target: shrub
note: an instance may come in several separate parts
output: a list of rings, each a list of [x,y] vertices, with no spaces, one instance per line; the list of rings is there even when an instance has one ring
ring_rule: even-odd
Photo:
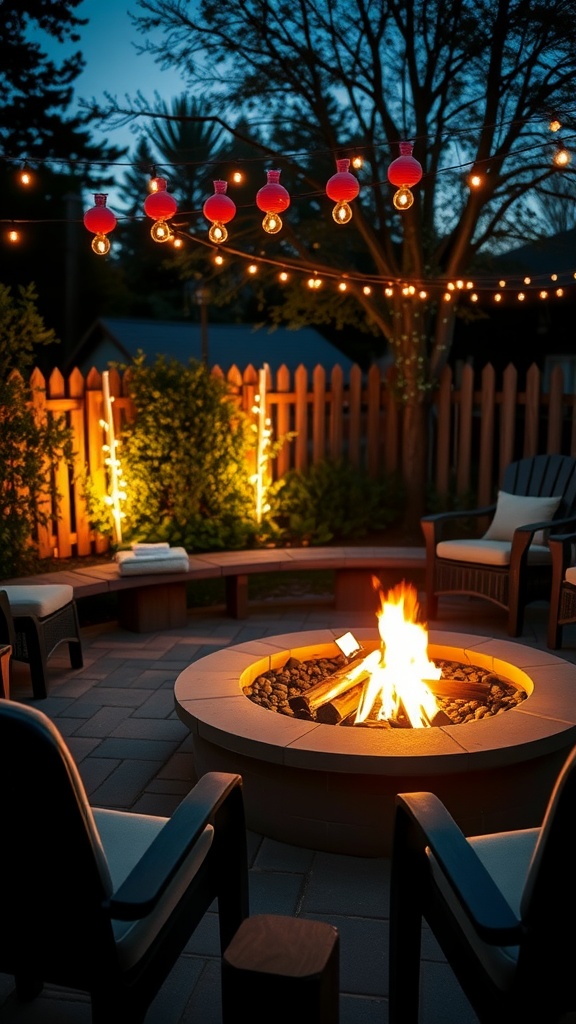
[[[193,550],[241,549],[253,543],[257,528],[254,516],[254,493],[248,470],[252,442],[247,418],[237,409],[226,383],[211,374],[204,365],[193,360],[186,367],[177,361],[160,356],[152,366],[146,366],[144,355],[140,352],[129,372],[130,395],[134,404],[135,418],[120,434],[118,451],[127,496],[123,508],[123,541],[165,541]],[[93,498],[90,502],[91,514],[95,514]]]
[[[359,539],[370,533],[386,529],[398,520],[404,506],[404,490],[398,478],[391,476],[373,479],[363,470],[354,468],[349,462],[326,460],[314,465],[305,473],[292,470],[272,486],[267,496],[269,506],[268,527],[270,533],[278,542],[319,545],[335,540]]]

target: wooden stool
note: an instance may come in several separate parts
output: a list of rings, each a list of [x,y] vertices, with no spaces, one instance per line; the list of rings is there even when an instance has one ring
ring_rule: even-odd
[[[292,1024],[300,1018],[308,1024],[339,1024],[339,934],[335,927],[320,921],[276,915],[254,915],[244,920],[222,956],[222,1024],[236,1024],[242,1015],[247,1013],[251,1024]]]

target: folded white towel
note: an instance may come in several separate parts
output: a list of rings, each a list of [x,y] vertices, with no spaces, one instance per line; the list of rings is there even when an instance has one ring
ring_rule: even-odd
[[[116,556],[120,574],[124,575],[147,574],[167,572],[189,572],[189,558],[184,548],[175,547],[163,551],[159,551],[147,556],[136,554],[132,551],[117,551]]]
[[[169,543],[165,542],[150,543],[140,542],[136,542],[131,545],[131,550],[138,555],[144,555],[150,552],[163,551],[169,551],[170,547]]]

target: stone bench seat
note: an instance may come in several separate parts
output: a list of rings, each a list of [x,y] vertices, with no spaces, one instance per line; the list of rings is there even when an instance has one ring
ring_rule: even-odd
[[[71,586],[76,600],[100,595],[115,594],[118,600],[118,621],[122,627],[135,632],[149,632],[185,626],[187,616],[187,587],[198,580],[224,579],[226,610],[231,617],[241,619],[248,616],[248,577],[255,574],[306,571],[335,571],[334,599],[337,610],[355,610],[368,607],[373,600],[372,575],[377,575],[386,589],[407,576],[413,581],[416,573],[423,574],[425,563],[424,547],[350,546],[329,546],[304,548],[283,548],[189,554],[189,569],[185,572],[141,573],[131,576],[121,575],[116,561],[89,566],[5,580],[3,584],[67,584]]]

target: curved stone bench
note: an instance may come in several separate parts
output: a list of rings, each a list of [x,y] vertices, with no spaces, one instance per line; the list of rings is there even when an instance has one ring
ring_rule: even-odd
[[[2,581],[7,584],[65,583],[73,587],[75,599],[113,593],[118,597],[118,620],[123,627],[135,632],[148,632],[185,626],[187,616],[187,586],[195,581],[222,578],[225,584],[226,611],[231,617],[241,619],[249,614],[248,577],[255,574],[303,571],[335,571],[334,595],[336,609],[347,611],[376,606],[371,577],[376,574],[386,590],[409,574],[411,582],[422,580],[425,564],[425,551],[424,547],[349,546],[328,546],[303,548],[281,548],[241,551],[213,552],[189,556],[189,570],[185,572],[121,576],[115,561],[98,565]]]

